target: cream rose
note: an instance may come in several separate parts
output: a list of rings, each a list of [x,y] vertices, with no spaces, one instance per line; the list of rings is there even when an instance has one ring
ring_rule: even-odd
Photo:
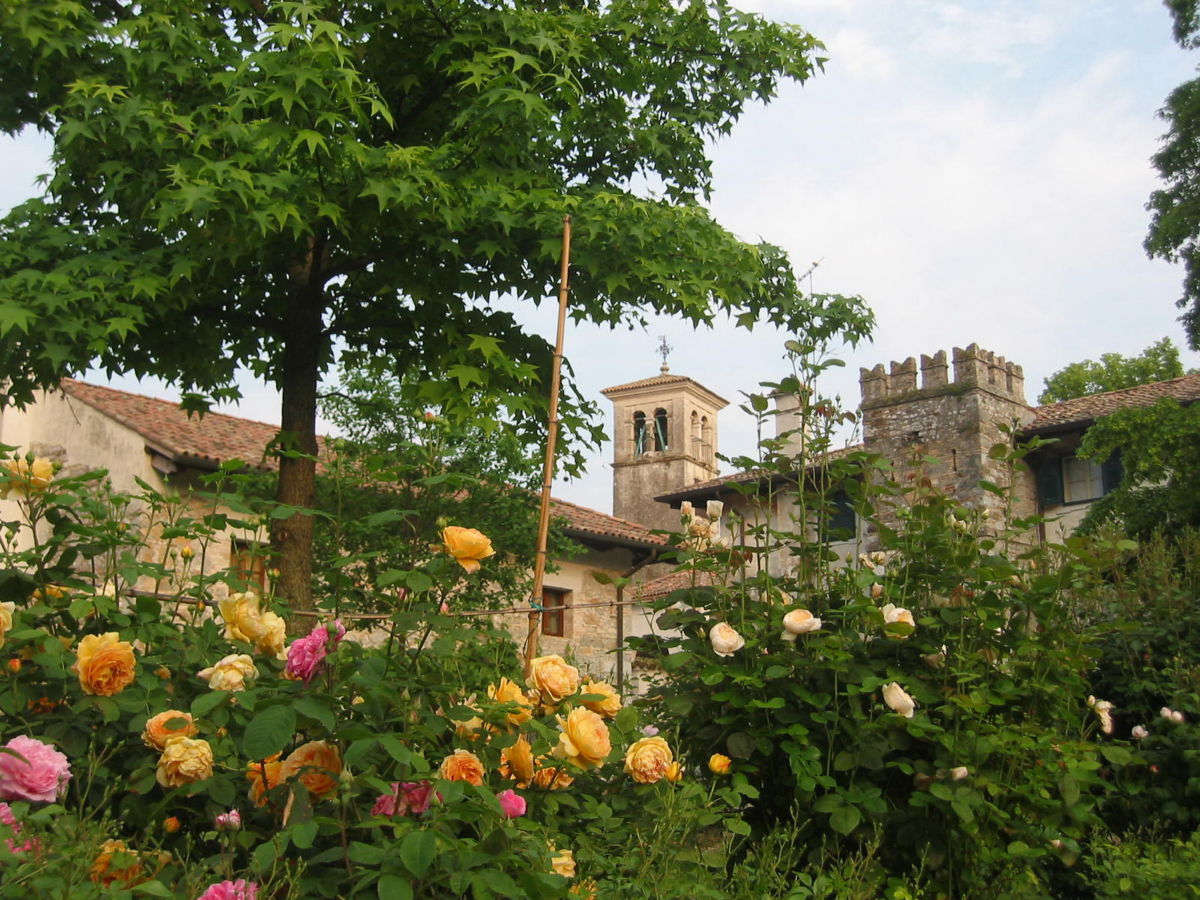
[[[199,672],[198,677],[207,681],[212,690],[240,691],[245,690],[247,683],[254,680],[258,673],[252,658],[245,654],[232,654],[223,658],[214,665]]]
[[[213,751],[206,740],[184,737],[174,737],[166,743],[157,765],[156,778],[159,784],[165,787],[175,787],[202,780],[211,776],[213,771]]]
[[[643,737],[628,748],[626,753],[624,771],[632,777],[634,781],[647,784],[656,783],[664,778],[673,761],[673,754],[668,744],[662,737]]]
[[[534,658],[530,663],[529,682],[538,693],[542,703],[550,705],[556,704],[577,691],[579,683],[579,673],[577,668],[568,664],[558,654]]]
[[[571,711],[565,720],[560,716],[558,720],[561,731],[558,742],[552,752],[555,758],[566,760],[582,768],[597,767],[602,766],[612,749],[608,727],[597,713],[582,707],[577,707]]]
[[[48,487],[54,476],[53,464],[46,458],[37,458],[30,462],[23,458],[4,460],[0,465],[7,469],[10,476],[9,480],[0,485],[0,499],[7,499],[10,493],[19,496],[27,496],[28,494],[42,492]]]
[[[744,647],[745,643],[744,638],[731,626],[723,622],[719,622],[710,628],[709,637],[714,652],[719,656],[730,657],[737,651]]]
[[[15,603],[11,601],[0,602],[0,644],[2,644],[8,631],[12,629],[13,615],[15,611]]]
[[[916,625],[913,615],[908,609],[895,606],[889,602],[880,609],[884,619],[885,626],[898,623],[908,625],[915,629]],[[906,639],[910,634],[902,634],[885,631],[886,637],[894,639]]]
[[[882,688],[884,702],[895,712],[907,718],[913,718],[916,702],[897,682],[890,682]]]
[[[597,695],[603,699],[595,700],[585,699],[581,701],[585,707],[607,719],[615,718],[622,708],[622,699],[613,686],[605,682],[587,681],[580,690],[582,695]]]
[[[822,626],[822,620],[805,609],[797,609],[789,612],[783,617],[783,624],[784,630],[781,635],[782,640],[795,641],[799,635],[807,634],[820,630]]]

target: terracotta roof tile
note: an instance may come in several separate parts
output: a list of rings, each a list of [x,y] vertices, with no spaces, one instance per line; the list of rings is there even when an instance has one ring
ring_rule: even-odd
[[[138,433],[157,449],[186,464],[209,463],[214,467],[226,460],[237,458],[262,469],[277,468],[275,459],[264,458],[264,449],[276,435],[279,426],[213,412],[190,416],[175,403],[111,388],[66,379],[60,384],[67,395],[94,408]],[[558,499],[553,499],[553,513],[566,520],[568,533],[607,539],[643,547],[665,546],[667,539],[636,523]],[[324,438],[318,438],[323,450]]]
[[[193,465],[211,464],[214,468],[224,461],[237,458],[259,469],[275,469],[278,463],[272,458],[264,458],[264,450],[277,434],[278,426],[213,412],[189,415],[174,402],[81,382],[65,378],[60,384],[65,394],[90,406],[138,433],[157,449],[165,452],[177,461]],[[319,453],[324,451],[324,438],[318,437]]]
[[[713,574],[705,571],[695,571],[685,570],[672,573],[641,583],[636,592],[636,598],[641,602],[649,602],[663,598],[677,590],[683,589],[694,586],[701,587],[707,587],[716,584],[716,579]]]
[[[569,502],[552,498],[552,514],[566,520],[568,533],[574,532],[581,535],[612,539],[645,547],[665,547],[667,543],[667,536],[655,534],[649,529],[642,525]]]
[[[668,374],[662,374],[655,376],[602,389],[601,393],[607,397],[617,393],[641,388],[690,383],[696,386],[721,402],[728,405],[728,401],[701,385],[693,379],[685,376]]]
[[[1182,403],[1188,403],[1200,400],[1200,374],[1192,374],[1169,380],[1077,398],[1035,408],[1033,421],[1022,429],[1023,434],[1032,434],[1073,425],[1085,425],[1123,408],[1151,406],[1163,398],[1172,398]]]
[[[696,483],[672,492],[656,496],[655,500],[666,502],[673,500],[693,499],[706,494],[711,494],[715,497],[724,488],[753,483],[769,477],[778,477],[781,473],[768,471],[763,469],[753,469]],[[861,443],[830,451],[822,457],[822,462],[835,460],[865,448]],[[788,475],[794,478],[795,472]],[[814,467],[821,463],[813,463]]]

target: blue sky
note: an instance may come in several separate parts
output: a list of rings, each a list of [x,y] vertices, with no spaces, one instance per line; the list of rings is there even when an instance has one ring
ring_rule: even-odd
[[[1165,127],[1155,115],[1172,87],[1194,75],[1200,56],[1179,49],[1170,39],[1170,18],[1160,2],[1018,2],[914,0],[752,0],[742,6],[802,26],[827,43],[829,64],[805,85],[789,85],[770,106],[752,108],[730,137],[716,145],[713,213],[744,239],[771,241],[789,250],[799,271],[819,259],[812,286],[818,291],[863,295],[880,320],[873,342],[843,355],[848,368],[823,385],[853,405],[858,396],[856,368],[976,342],[1025,366],[1027,397],[1032,402],[1048,374],[1072,361],[1113,351],[1132,355],[1165,335],[1184,343],[1176,318],[1181,270],[1146,258],[1141,246],[1149,219],[1144,203],[1158,184],[1149,160]],[[671,371],[692,376],[729,400],[783,374],[781,347],[787,336],[766,328],[750,333],[725,325],[695,333],[682,323],[660,319],[643,331],[572,327],[565,344],[582,389],[595,396],[605,386],[655,374],[658,335],[672,343]],[[48,154],[45,143],[26,136],[0,143],[0,209],[26,197]],[[557,488],[559,496],[601,509],[610,508],[611,449],[605,446],[586,479]],[[736,454],[752,451],[751,423],[731,407],[720,422],[720,450]],[[277,421],[276,398],[251,384],[238,415]],[[553,339],[553,297],[521,314],[528,326]],[[1187,365],[1200,366],[1200,355],[1184,352]],[[169,396],[169,388],[149,385],[144,391]]]

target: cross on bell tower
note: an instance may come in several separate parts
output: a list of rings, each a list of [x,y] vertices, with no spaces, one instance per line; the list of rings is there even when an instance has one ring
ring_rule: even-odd
[[[660,372],[666,375],[669,371],[667,360],[669,354],[673,349],[668,343],[665,335],[659,337],[659,343],[656,351],[662,358],[662,363],[660,367]]]

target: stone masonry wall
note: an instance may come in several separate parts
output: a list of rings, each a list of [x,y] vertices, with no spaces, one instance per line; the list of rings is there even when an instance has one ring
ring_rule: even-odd
[[[1003,428],[1029,422],[1033,415],[1025,400],[1022,367],[973,344],[964,349],[953,348],[952,378],[945,351],[921,358],[919,371],[914,358],[892,363],[886,372],[882,365],[860,370],[864,440],[867,449],[879,453],[892,462],[897,479],[926,476],[935,488],[977,509],[998,511],[1003,505],[1002,499],[978,486],[982,479],[1006,487],[1010,479],[1008,463],[990,457],[991,448],[998,443],[1012,445]],[[1020,464],[1012,475],[1016,483],[1014,516],[1033,514],[1034,495],[1031,476]]]

